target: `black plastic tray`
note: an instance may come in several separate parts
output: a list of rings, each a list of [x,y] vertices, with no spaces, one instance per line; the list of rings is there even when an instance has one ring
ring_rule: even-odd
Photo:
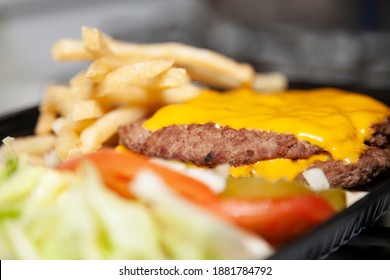
[[[324,259],[330,254],[334,252],[381,217],[390,206],[390,173],[383,174],[377,179],[366,187],[371,190],[369,194],[316,228],[306,235],[286,246],[278,250],[270,259]],[[0,135],[1,139],[10,136],[14,137],[32,134],[38,115],[38,109],[35,107],[6,116],[0,117]]]
[[[273,255],[270,259],[323,259],[336,251],[345,244],[379,219],[390,207],[390,178],[389,174],[383,174],[380,178],[366,187],[372,190],[367,195],[333,217],[310,232],[306,235],[290,244],[282,248]]]

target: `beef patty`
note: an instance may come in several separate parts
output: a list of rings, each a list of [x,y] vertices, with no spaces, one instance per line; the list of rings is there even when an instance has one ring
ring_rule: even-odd
[[[139,121],[119,128],[120,143],[135,152],[146,155],[171,160],[178,160],[200,166],[212,167],[219,164],[228,163],[232,166],[239,166],[251,164],[259,161],[278,158],[297,159],[305,159],[316,154],[328,154],[324,150],[305,141],[298,140],[295,135],[244,129],[235,130],[229,127],[220,127],[212,123],[183,125],[172,125],[153,132],[143,128],[142,121]],[[376,132],[366,143],[368,147],[357,162],[352,164],[346,164],[341,161],[334,161],[329,155],[329,160],[325,162],[315,162],[311,167],[321,168],[327,176],[331,186],[346,187],[352,187],[366,183],[383,171],[390,168],[390,147],[389,143],[390,133],[390,118],[386,122],[373,126]]]

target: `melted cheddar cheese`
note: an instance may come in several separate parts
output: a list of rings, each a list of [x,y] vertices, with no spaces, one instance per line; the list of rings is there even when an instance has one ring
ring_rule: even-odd
[[[308,159],[291,160],[289,159],[281,158],[269,160],[259,161],[251,165],[247,165],[235,167],[230,167],[229,174],[234,177],[257,176],[262,176],[266,177],[269,181],[276,181],[282,178],[286,179],[288,181],[295,179],[300,173],[304,171],[315,162],[319,161],[323,162],[328,160],[328,155],[314,155]]]
[[[382,103],[370,97],[355,93],[351,93],[331,88],[323,88],[314,90],[291,90],[270,95],[260,94],[247,89],[242,89],[224,93],[208,90],[204,91],[196,98],[186,103],[166,106],[160,109],[148,120],[143,125],[146,129],[154,131],[173,124],[183,125],[192,123],[201,124],[211,122],[219,126],[228,126],[235,129],[242,128],[293,134],[299,139],[320,147],[328,151],[335,160],[341,160],[347,163],[352,163],[357,161],[360,155],[368,147],[363,143],[373,135],[372,125],[383,122],[390,116],[390,109]],[[255,170],[259,168],[252,166]]]

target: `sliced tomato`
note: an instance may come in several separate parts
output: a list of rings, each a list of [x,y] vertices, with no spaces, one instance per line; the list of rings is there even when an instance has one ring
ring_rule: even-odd
[[[238,197],[220,197],[215,194],[204,184],[192,178],[151,162],[148,157],[132,153],[119,153],[112,149],[106,149],[60,164],[57,168],[61,170],[76,170],[83,162],[88,161],[94,164],[100,173],[105,184],[114,191],[127,198],[134,199],[128,185],[141,170],[150,170],[155,172],[165,181],[166,185],[181,196],[200,205],[220,217],[243,228],[262,236],[273,245],[277,246],[283,244],[300,236],[332,216],[336,212],[325,199],[313,193],[283,197],[258,198]]]
[[[323,222],[336,213],[333,207],[323,198],[315,194],[307,194],[300,196],[285,197],[264,199],[245,199],[235,198],[221,199],[217,207],[219,211],[228,217],[236,224],[248,230],[259,234],[272,244],[276,246],[286,243],[306,233],[314,227]]]
[[[155,172],[165,181],[166,185],[182,196],[205,206],[209,206],[215,204],[218,198],[208,187],[199,181],[159,165],[150,162],[148,157],[132,153],[119,153],[112,149],[102,149],[102,150],[65,162],[56,167],[60,170],[76,170],[82,162],[88,161],[95,165],[101,175],[103,180],[108,187],[119,194],[127,198],[134,198],[128,186],[135,176],[142,170],[150,170]]]

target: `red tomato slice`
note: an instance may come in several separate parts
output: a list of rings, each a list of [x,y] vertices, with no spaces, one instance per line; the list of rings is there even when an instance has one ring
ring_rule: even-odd
[[[272,244],[276,246],[283,244],[296,238],[302,235],[335,214],[335,211],[325,199],[314,194],[298,196],[267,199],[234,199],[230,198],[221,200],[217,209],[234,221],[238,225],[251,231],[259,234]]]
[[[101,175],[103,180],[108,187],[122,196],[128,198],[134,198],[128,187],[130,181],[142,170],[151,170],[155,172],[165,181],[166,185],[181,196],[202,206],[211,212],[243,228],[260,235],[273,245],[278,246],[302,235],[334,214],[334,210],[325,199],[314,194],[307,194],[300,196],[265,199],[237,198],[220,198],[201,182],[167,168],[160,166],[149,161],[147,157],[131,153],[119,153],[112,149],[105,149],[98,152],[86,155],[76,159],[60,164],[56,169],[63,170],[76,170],[83,161],[90,161],[95,165]]]
[[[167,168],[160,166],[149,161],[147,157],[131,153],[119,153],[112,149],[104,149],[94,153],[85,155],[81,157],[60,164],[56,169],[63,170],[76,170],[81,163],[85,161],[92,162],[98,170],[101,175],[103,180],[108,187],[122,196],[129,198],[134,198],[128,187],[130,181],[142,170],[150,170],[155,172],[165,181],[166,185],[178,193],[182,196],[200,204],[209,206],[216,203],[218,197],[205,185],[199,181]]]

